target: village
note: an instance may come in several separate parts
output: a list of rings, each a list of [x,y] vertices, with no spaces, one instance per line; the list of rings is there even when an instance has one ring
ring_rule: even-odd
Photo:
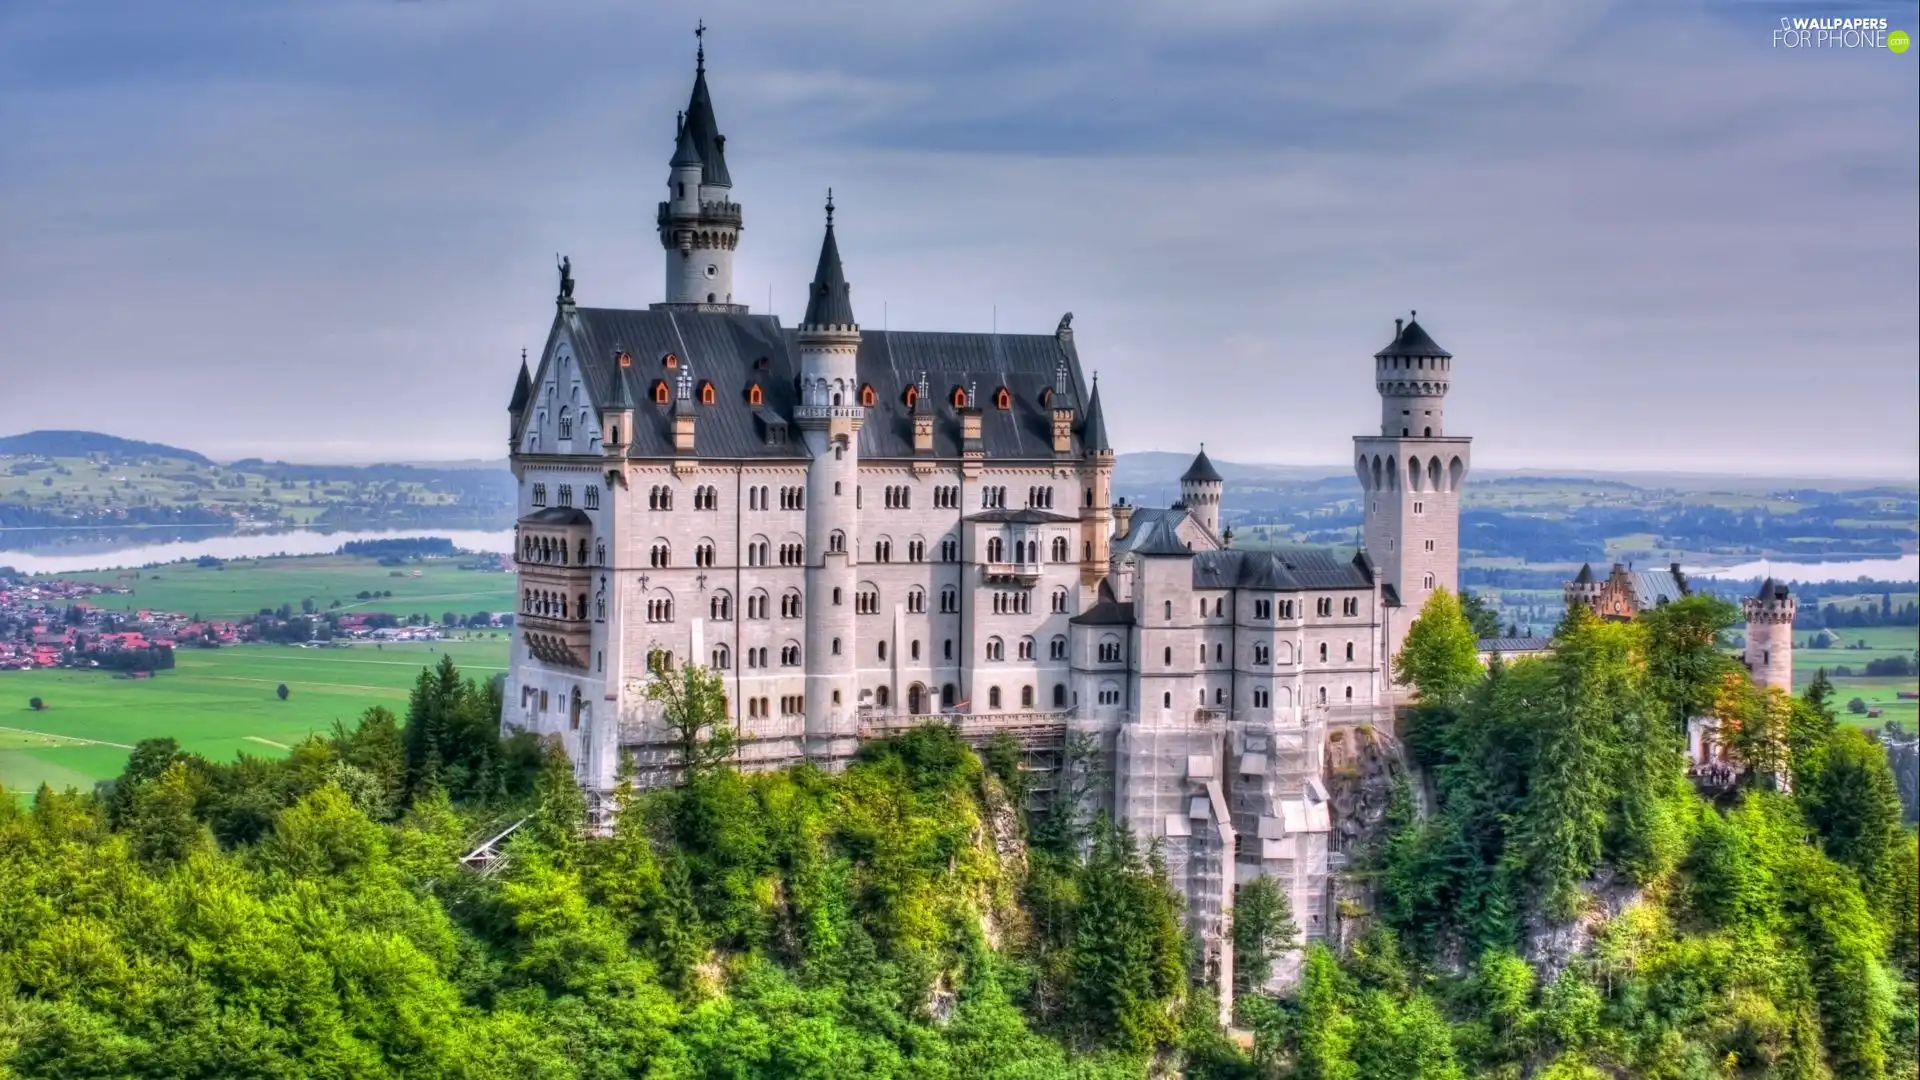
[[[492,629],[511,625],[511,614],[480,613],[437,622],[425,615],[402,616],[386,612],[336,613],[303,612],[286,605],[237,620],[204,619],[177,612],[149,609],[125,610],[107,605],[102,598],[130,593],[126,587],[57,578],[0,578],[0,672],[53,668],[109,669],[137,678],[171,667],[176,648],[216,648],[246,643],[282,644],[300,647],[347,647],[360,642],[440,641],[454,629]]]

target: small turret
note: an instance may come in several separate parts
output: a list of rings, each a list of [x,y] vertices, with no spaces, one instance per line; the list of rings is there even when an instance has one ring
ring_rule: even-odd
[[[631,354],[616,346],[614,351],[612,376],[606,400],[601,407],[601,423],[604,449],[609,454],[615,454],[632,439],[634,402],[628,383],[628,377],[632,364]]]
[[[532,395],[532,384],[526,358],[526,353],[523,348],[520,369],[508,407],[510,418],[509,442],[511,448],[520,428],[523,415]]]
[[[1196,521],[1216,538],[1220,532],[1219,518],[1223,479],[1207,457],[1203,443],[1201,449],[1180,480],[1181,501]]]
[[[1597,611],[1601,588],[1601,584],[1596,578],[1589,563],[1583,563],[1575,578],[1563,587],[1563,598],[1565,605],[1570,606],[1576,603]]]

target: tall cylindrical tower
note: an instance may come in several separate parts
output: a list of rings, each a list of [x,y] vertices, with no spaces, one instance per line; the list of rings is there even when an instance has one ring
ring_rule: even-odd
[[[1458,590],[1460,490],[1470,466],[1471,439],[1444,433],[1443,401],[1450,384],[1452,355],[1440,347],[1413,318],[1395,321],[1395,340],[1375,354],[1376,386],[1383,403],[1380,435],[1355,437],[1355,468],[1362,490],[1365,549],[1397,608],[1387,611],[1386,636],[1390,656],[1397,654],[1409,625],[1436,589]]]
[[[806,312],[798,328],[801,395],[795,414],[811,456],[807,491],[806,717],[809,754],[836,757],[851,750],[857,734],[856,609],[855,586],[859,547],[858,436],[866,414],[859,400],[856,364],[861,335],[852,310],[833,228],[833,203],[829,191],[826,231]]]
[[[1223,489],[1223,479],[1209,460],[1202,445],[1200,451],[1180,479],[1181,501],[1194,519],[1216,538],[1220,537],[1220,502]]]
[[[1765,688],[1775,688],[1791,694],[1793,689],[1792,656],[1792,626],[1798,603],[1786,585],[1769,578],[1764,581],[1756,595],[1745,599],[1742,606],[1747,623],[1744,662],[1755,684]]]

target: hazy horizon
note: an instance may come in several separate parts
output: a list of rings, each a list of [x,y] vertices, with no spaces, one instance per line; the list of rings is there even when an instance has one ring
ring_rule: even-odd
[[[1457,359],[1448,430],[1474,437],[1478,469],[1910,480],[1920,469],[1920,52],[1774,50],[1769,33],[1783,13],[1881,14],[1913,32],[1914,7],[1880,2],[1392,3],[1357,12],[1234,3],[866,6],[842,0],[801,8],[738,0],[659,10],[586,0],[526,7],[495,0],[144,4],[102,2],[12,9],[0,21],[0,366],[0,430],[83,428],[188,447],[211,456],[315,462],[488,459],[504,454],[505,406],[522,347],[538,354],[552,319],[555,253],[571,255],[583,305],[641,308],[663,292],[652,216],[692,77],[693,21],[706,19],[711,89],[744,217],[735,296],[793,322],[818,249],[823,191],[833,185],[856,314],[869,327],[1045,333],[1070,309],[1083,362],[1100,373],[1109,429],[1120,446],[1190,452],[1203,438],[1218,458],[1341,470],[1351,436],[1378,429],[1370,359],[1409,308]]]

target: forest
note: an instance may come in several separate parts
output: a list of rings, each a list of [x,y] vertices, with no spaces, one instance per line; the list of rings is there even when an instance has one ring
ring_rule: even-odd
[[[1341,909],[1336,943],[1303,943],[1280,890],[1252,881],[1236,898],[1237,1034],[1224,1031],[1154,848],[1075,800],[1032,810],[1016,747],[974,751],[940,726],[869,744],[846,770],[737,771],[719,680],[691,666],[651,684],[678,739],[686,782],[589,807],[558,747],[499,734],[497,691],[443,662],[420,675],[403,718],[378,708],[281,758],[212,763],[152,739],[99,791],[0,796],[0,1077],[1148,1077],[1380,1080],[1913,1076],[1918,858],[1883,753],[1860,731],[1839,726],[1820,684],[1801,699],[1757,691],[1715,646],[1735,617],[1724,602],[1695,596],[1625,625],[1569,614],[1548,657],[1482,669],[1461,604],[1440,592],[1417,621],[1398,665],[1419,696],[1402,732],[1412,766],[1378,837],[1354,869],[1372,901]],[[1706,798],[1686,775],[1681,721],[1714,715],[1749,770]],[[1302,978],[1286,995],[1264,992],[1265,971],[1298,958]],[[474,868],[462,856],[515,823],[498,861]]]

